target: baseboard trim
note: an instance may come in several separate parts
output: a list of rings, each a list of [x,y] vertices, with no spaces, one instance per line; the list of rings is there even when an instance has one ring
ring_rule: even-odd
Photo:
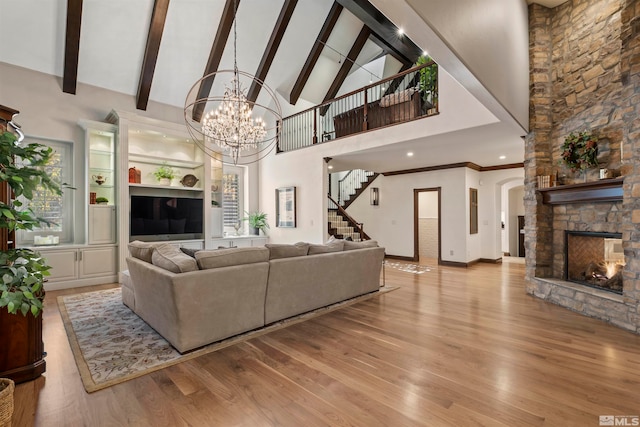
[[[480,258],[478,261],[478,262],[483,263],[498,264],[503,262],[502,257],[495,259]]]
[[[460,262],[451,261],[441,260],[439,263],[439,265],[455,267],[460,267],[465,268],[471,265],[470,263],[466,263]]]
[[[385,259],[391,259],[405,261],[413,262],[416,261],[413,257],[403,256],[399,256],[395,255],[385,254]]]

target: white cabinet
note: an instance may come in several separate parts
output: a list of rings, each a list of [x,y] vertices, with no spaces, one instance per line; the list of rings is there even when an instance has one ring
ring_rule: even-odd
[[[255,236],[251,235],[249,236],[231,236],[223,238],[214,239],[210,239],[207,243],[207,249],[227,248],[238,247],[255,247],[264,246],[268,241],[268,237],[264,236]]]
[[[45,290],[52,290],[117,282],[117,246],[95,246],[35,248],[51,267],[49,276],[45,285]]]
[[[89,205],[88,226],[88,244],[108,244],[116,242],[116,207],[111,205]]]

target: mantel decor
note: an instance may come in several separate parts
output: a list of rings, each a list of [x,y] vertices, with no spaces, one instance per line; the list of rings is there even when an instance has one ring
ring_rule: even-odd
[[[585,131],[577,133],[572,132],[566,136],[562,145],[561,161],[573,171],[581,171],[588,168],[597,166],[598,162],[597,158],[598,152],[598,138],[590,131]]]

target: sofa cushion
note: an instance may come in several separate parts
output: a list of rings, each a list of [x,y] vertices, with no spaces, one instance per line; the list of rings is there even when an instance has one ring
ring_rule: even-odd
[[[235,248],[211,250],[204,250],[196,252],[195,258],[200,269],[211,269],[230,266],[256,263],[261,262],[267,262],[269,259],[269,251],[261,247],[247,247],[245,248]]]
[[[180,249],[170,244],[165,243],[155,246],[152,255],[152,264],[156,266],[175,273],[194,271],[198,270],[198,266],[195,259],[181,252]]]
[[[377,241],[373,240],[366,240],[360,242],[344,241],[344,251],[360,249],[367,248],[378,247],[378,245]]]
[[[132,257],[136,258],[149,263],[152,263],[152,254],[156,245],[149,243],[137,240],[129,243],[128,246],[129,251]]]
[[[308,254],[309,247],[309,243],[301,242],[293,244],[265,244],[265,247],[269,249],[269,259],[276,259],[293,257],[304,256]]]
[[[322,253],[339,252],[343,251],[345,242],[341,240],[335,240],[323,245],[310,244],[309,247],[308,255],[318,254]]]

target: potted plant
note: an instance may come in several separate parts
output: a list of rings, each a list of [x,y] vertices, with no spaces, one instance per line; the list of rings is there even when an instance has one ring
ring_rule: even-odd
[[[108,204],[109,200],[107,198],[103,197],[97,197],[96,199],[96,203],[100,205],[104,205]]]
[[[170,185],[172,180],[177,176],[176,172],[165,162],[162,166],[158,167],[153,173],[155,177],[161,185]]]
[[[32,356],[24,356],[22,352],[29,353],[34,348],[42,348],[41,326],[38,333],[30,332],[35,328],[34,324],[42,319],[39,315],[43,307],[44,291],[43,284],[50,268],[38,252],[23,248],[0,250],[0,315],[3,319],[3,336],[7,337],[0,349],[0,372],[18,371],[26,376],[26,367],[15,363]],[[5,182],[13,194],[12,198],[3,198],[0,202],[0,227],[9,231],[30,230],[49,222],[36,216],[32,211],[24,206],[21,200],[31,201],[37,188],[43,188],[56,194],[61,194],[61,186],[52,180],[43,167],[49,162],[53,154],[53,150],[43,145],[34,143],[20,145],[15,135],[10,132],[3,132],[0,136],[0,182]],[[35,354],[41,370],[32,372],[33,377],[27,378],[21,377],[21,380],[33,379],[45,370],[41,354]]]
[[[561,147],[561,161],[573,171],[581,171],[590,167],[598,166],[597,154],[598,156],[598,138],[589,131],[585,131],[577,133],[572,132],[566,136]]]
[[[424,104],[427,108],[431,108],[437,101],[437,95],[436,90],[438,74],[438,69],[437,64],[433,63],[432,65],[423,68],[419,70],[419,81],[418,85]],[[434,61],[429,57],[431,56],[426,55],[419,57],[415,64],[417,66],[423,65]]]
[[[258,235],[260,230],[266,235],[266,231],[269,227],[267,220],[267,214],[262,212],[256,211],[251,213],[245,212],[246,216],[242,219],[249,222],[249,226],[253,229],[252,234]]]

